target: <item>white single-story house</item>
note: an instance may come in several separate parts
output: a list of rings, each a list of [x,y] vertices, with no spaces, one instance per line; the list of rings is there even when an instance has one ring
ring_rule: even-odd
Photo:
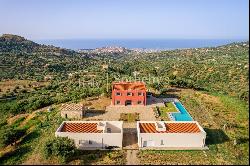
[[[196,149],[204,149],[208,148],[205,145],[206,133],[200,125],[195,121],[138,121],[137,124],[137,129],[138,145],[140,149]]]
[[[123,127],[123,122],[121,121],[64,121],[57,130],[56,129],[55,135],[61,137],[67,137],[74,140],[75,146],[80,149],[96,149],[117,148],[122,148],[123,132],[122,125]]]

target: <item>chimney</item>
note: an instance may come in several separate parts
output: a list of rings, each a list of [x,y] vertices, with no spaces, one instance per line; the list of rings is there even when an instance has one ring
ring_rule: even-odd
[[[156,130],[159,131],[166,131],[166,127],[164,122],[160,121],[159,122],[155,122]]]

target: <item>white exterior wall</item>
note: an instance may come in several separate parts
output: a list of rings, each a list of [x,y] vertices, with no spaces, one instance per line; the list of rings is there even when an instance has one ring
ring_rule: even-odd
[[[82,133],[64,132],[60,132],[65,122],[62,123],[55,133],[55,136],[63,137],[67,137],[74,140],[75,146],[80,149],[88,148],[92,148],[97,149],[105,148],[105,146],[115,146],[122,147],[123,132],[122,127],[122,122],[108,121],[107,120],[108,124],[111,124],[116,127],[115,130],[116,133]],[[80,122],[89,123],[95,123],[99,121],[82,121]],[[79,121],[69,121],[66,123],[78,122],[79,124]],[[116,131],[120,128],[120,132]],[[89,144],[89,141],[93,142],[91,143],[93,144]]]
[[[103,136],[104,144],[110,146],[115,146],[122,147],[123,133],[104,133]]]
[[[144,140],[145,141],[150,141],[154,142],[154,145],[151,147],[185,147],[196,148],[200,147],[200,148],[205,146],[205,138],[206,138],[205,134],[201,133],[140,133],[138,138],[138,143],[139,147],[143,147]],[[163,140],[163,145],[161,145],[161,140]]]
[[[205,146],[206,133],[203,129],[197,122],[193,121],[188,121],[184,123],[196,123],[199,128],[201,132],[197,133],[140,133],[139,122],[137,122],[137,128],[138,146],[143,149],[143,145],[144,141],[151,142],[153,142],[153,145],[146,147],[151,147],[162,148],[166,147],[167,148],[204,148]],[[167,123],[183,123],[183,121],[178,122],[168,121],[164,122]],[[155,121],[147,121],[149,122],[143,121],[146,123],[155,123]],[[163,145],[160,144],[163,139]]]
[[[101,148],[107,146],[115,146],[122,147],[122,133],[78,133],[60,132],[56,132],[55,136],[66,137],[67,137],[74,140],[75,144],[76,147],[83,148]],[[88,142],[89,140],[92,141],[92,144],[89,144]],[[83,143],[83,141],[86,141],[86,143]]]

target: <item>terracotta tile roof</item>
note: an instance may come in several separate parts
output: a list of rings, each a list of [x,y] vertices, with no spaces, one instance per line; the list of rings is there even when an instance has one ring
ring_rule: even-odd
[[[97,130],[97,123],[64,123],[63,128],[62,126],[61,132],[67,132],[82,133],[100,133],[103,131],[101,130]]]
[[[155,123],[139,123],[140,132],[143,133],[198,133],[201,131],[196,123],[165,123],[166,129],[166,131],[157,131],[156,128]]]
[[[84,107],[83,108],[83,104],[62,104],[61,111],[82,111]]]
[[[146,88],[145,83],[141,82],[113,82],[113,89],[120,90],[146,90]]]

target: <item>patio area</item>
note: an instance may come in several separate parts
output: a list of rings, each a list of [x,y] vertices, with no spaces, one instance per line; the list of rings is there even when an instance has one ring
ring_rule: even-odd
[[[103,114],[102,118],[106,120],[119,120],[120,118],[120,114],[123,113],[138,113],[139,115],[139,119],[147,121],[154,120],[156,119],[154,115],[153,109],[149,107],[145,106],[113,106],[111,105],[106,108],[106,112],[107,113]]]
[[[110,105],[106,107],[105,113],[99,114],[91,114],[91,116],[88,116],[84,117],[84,120],[104,120],[111,121],[120,120],[120,118],[121,114],[126,113],[138,113],[139,115],[139,120],[144,121],[153,121],[158,119],[155,116],[153,109],[156,107],[165,107],[164,102],[165,98],[161,98],[151,97],[147,99],[147,104],[146,106],[140,105],[131,105],[127,106],[117,105]]]

